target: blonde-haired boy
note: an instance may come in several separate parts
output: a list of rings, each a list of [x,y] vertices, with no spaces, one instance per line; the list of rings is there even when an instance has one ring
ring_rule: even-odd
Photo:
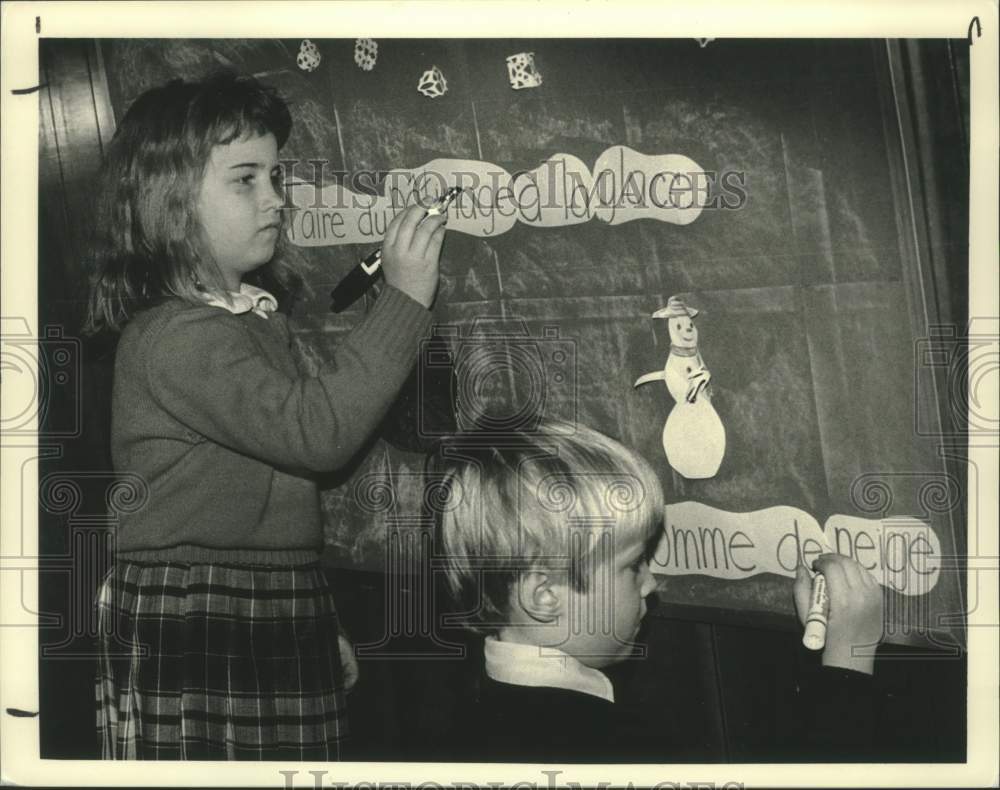
[[[447,493],[436,513],[447,580],[467,627],[485,636],[485,669],[472,715],[463,724],[469,759],[535,762],[605,762],[636,753],[632,745],[620,743],[615,722],[613,685],[600,669],[631,656],[646,608],[645,599],[656,587],[648,564],[659,540],[664,513],[661,484],[649,464],[626,446],[586,426],[546,423],[537,431],[516,435],[470,434],[443,443],[431,462]],[[815,734],[833,750],[854,742],[867,743],[865,712],[870,706],[871,656],[853,657],[850,645],[877,643],[881,633],[881,603],[876,584],[849,558],[824,554],[816,564],[827,576],[831,598],[841,609],[831,609],[829,642],[823,658],[829,672],[815,688],[817,700],[834,705],[852,724],[836,721]],[[795,584],[796,605],[803,617],[809,594],[809,575],[801,568]]]
[[[663,522],[662,486],[649,464],[627,447],[587,427],[548,423],[537,432],[502,437],[483,445],[484,436],[463,437],[442,445],[434,464],[449,493],[438,515],[442,547],[447,563],[447,581],[471,628],[485,636],[485,671],[478,709],[484,715],[471,727],[484,727],[492,759],[569,759],[606,744],[604,721],[609,722],[614,693],[610,680],[599,669],[629,656],[646,609],[645,598],[656,586],[648,565]]]

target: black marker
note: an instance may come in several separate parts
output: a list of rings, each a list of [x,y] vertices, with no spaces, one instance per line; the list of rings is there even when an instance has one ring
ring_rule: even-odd
[[[382,251],[380,247],[365,258],[341,280],[331,293],[333,303],[331,308],[333,312],[339,313],[348,307],[364,294],[381,274]],[[444,193],[428,210],[417,226],[429,217],[445,214],[451,204],[462,191],[462,187],[450,187]]]

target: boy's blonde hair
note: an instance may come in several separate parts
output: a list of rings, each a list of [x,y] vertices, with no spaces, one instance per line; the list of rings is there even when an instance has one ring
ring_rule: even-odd
[[[511,593],[522,572],[534,569],[565,570],[572,588],[582,592],[588,590],[599,550],[607,556],[609,534],[617,547],[643,543],[647,559],[655,549],[664,513],[661,483],[646,460],[618,442],[585,426],[548,423],[537,431],[490,440],[488,433],[464,434],[443,443],[432,458],[432,468],[447,493],[436,501],[435,514],[448,584],[462,610],[466,625],[481,633],[494,633],[509,622]]]

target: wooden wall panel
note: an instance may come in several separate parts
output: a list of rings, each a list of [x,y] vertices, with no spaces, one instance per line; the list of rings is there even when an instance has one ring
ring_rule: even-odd
[[[111,349],[106,344],[84,341],[79,334],[88,292],[85,259],[95,177],[101,163],[103,146],[113,132],[111,107],[95,42],[87,40],[40,40],[40,68],[43,86],[39,93],[39,305],[36,325],[59,336],[51,343],[42,343],[41,352],[48,365],[54,361],[51,352],[69,350],[78,369],[62,384],[53,376],[47,377],[46,410],[39,444],[52,450],[53,455],[39,463],[39,481],[58,480],[78,494],[80,502],[68,510],[44,499],[39,515],[39,552],[44,558],[38,582],[41,612],[55,616],[55,625],[40,628],[40,722],[42,757],[94,758],[95,754],[93,677],[95,671],[93,597],[110,560],[106,494],[113,483],[109,452]]]

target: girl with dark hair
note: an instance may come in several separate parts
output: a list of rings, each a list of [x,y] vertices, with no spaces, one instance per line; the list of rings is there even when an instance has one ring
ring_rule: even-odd
[[[144,94],[129,108],[110,146],[104,167],[87,330],[121,332],[115,359],[111,450],[114,467],[142,479],[141,506],[121,518],[116,533],[116,558],[97,595],[103,653],[96,687],[103,756],[110,759],[339,759],[346,730],[344,644],[319,558],[323,540],[316,473],[343,467],[368,440],[412,368],[419,342],[429,326],[445,222],[414,205],[393,218],[382,247],[386,286],[371,309],[338,348],[335,367],[312,377],[299,374],[291,354],[288,321],[268,287],[294,292],[299,278],[273,255],[282,224],[283,200],[278,152],[292,128],[288,108],[275,92],[251,78],[222,73],[195,84],[177,80]]]

